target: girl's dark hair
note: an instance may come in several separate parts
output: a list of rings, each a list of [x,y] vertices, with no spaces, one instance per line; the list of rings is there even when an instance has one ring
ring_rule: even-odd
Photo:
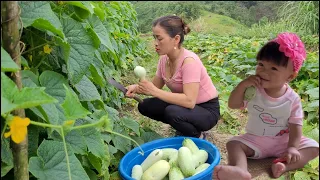
[[[270,61],[280,66],[288,67],[287,66],[289,58],[283,53],[284,52],[279,51],[279,46],[281,46],[277,43],[272,41],[270,42],[269,42],[262,47],[258,53],[256,58],[257,60],[266,61]]]
[[[180,35],[180,40],[179,45],[181,45],[183,43],[184,39],[184,35],[185,35],[190,32],[190,28],[184,22],[180,17],[171,15],[169,16],[164,16],[157,19],[153,22],[153,27],[159,25],[163,28],[164,28],[171,38],[173,38],[177,35]]]

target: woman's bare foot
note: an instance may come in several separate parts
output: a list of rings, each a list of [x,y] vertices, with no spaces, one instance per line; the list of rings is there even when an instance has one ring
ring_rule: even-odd
[[[250,180],[251,178],[251,174],[247,171],[244,170],[239,167],[235,166],[219,165],[214,168],[214,179],[221,180],[236,180],[234,179],[241,180]]]
[[[271,166],[272,172],[274,177],[277,178],[281,176],[285,171],[286,168],[284,164],[280,162],[279,162],[275,164],[272,164],[272,168]]]

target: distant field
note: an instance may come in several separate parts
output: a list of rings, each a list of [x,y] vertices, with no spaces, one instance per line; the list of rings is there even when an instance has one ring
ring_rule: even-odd
[[[207,11],[203,11],[201,17],[189,23],[190,29],[191,27],[191,32],[202,33],[212,33],[218,35],[231,35],[236,33],[237,32],[241,31],[243,32],[249,29],[249,28],[233,19],[229,17],[222,15],[212,13]],[[144,33],[140,36],[144,37],[147,36],[151,36],[152,32],[147,32],[149,33]]]
[[[203,11],[203,15],[198,19],[190,23],[190,28],[191,26],[192,31],[196,32],[213,33],[219,35],[224,35],[233,34],[241,30],[247,30],[248,28],[235,20],[229,17],[212,13],[207,11]]]

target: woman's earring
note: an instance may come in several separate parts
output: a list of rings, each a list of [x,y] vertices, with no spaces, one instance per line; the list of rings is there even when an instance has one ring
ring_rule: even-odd
[[[175,50],[178,48],[174,47]]]

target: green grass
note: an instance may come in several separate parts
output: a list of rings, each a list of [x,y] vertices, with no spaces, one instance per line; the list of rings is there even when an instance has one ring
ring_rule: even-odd
[[[218,35],[230,35],[234,34],[239,31],[244,31],[248,29],[249,28],[245,26],[233,19],[229,17],[212,13],[207,11],[203,11],[201,17],[197,19],[190,23],[191,30],[198,33],[200,32],[205,33],[212,33]]]

